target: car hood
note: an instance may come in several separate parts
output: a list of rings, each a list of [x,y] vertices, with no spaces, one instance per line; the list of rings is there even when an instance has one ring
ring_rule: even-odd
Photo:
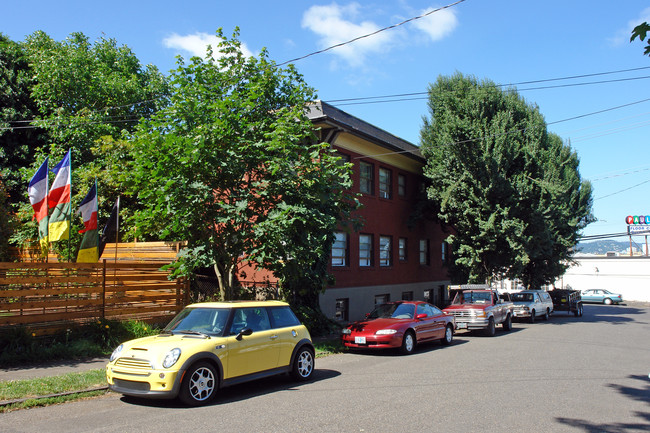
[[[386,329],[391,328],[395,329],[399,328],[403,325],[408,323],[412,321],[412,319],[402,319],[382,318],[378,318],[380,319],[364,320],[355,322],[347,326],[353,331],[364,331],[371,332],[376,331],[382,329]]]
[[[161,362],[169,351],[175,348],[180,348],[182,353],[193,353],[202,350],[201,346],[213,349],[217,345],[225,343],[225,339],[221,337],[215,338],[206,338],[196,335],[181,335],[159,334],[161,335],[152,336],[128,341],[123,343],[124,347],[119,356],[122,358],[139,358],[151,360],[153,362]]]

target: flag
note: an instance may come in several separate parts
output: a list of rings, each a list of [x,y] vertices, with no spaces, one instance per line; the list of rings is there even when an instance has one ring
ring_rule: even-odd
[[[118,239],[119,229],[119,219],[120,199],[119,195],[113,207],[108,221],[101,234],[99,244],[99,257],[101,257],[105,248],[106,244],[109,242],[113,242],[117,243]]]
[[[84,234],[81,243],[77,257],[77,262],[88,262],[93,263],[99,260],[98,248],[99,244],[99,237],[97,217],[97,212],[98,208],[97,201],[97,183],[95,182],[81,203],[75,214],[81,214],[84,224],[84,228],[78,232]]]
[[[61,161],[51,171],[57,175],[50,189],[48,200],[48,205],[53,211],[49,219],[49,241],[52,242],[69,239],[70,220],[71,208],[70,198],[71,194],[71,159],[69,150]]]
[[[46,249],[48,244],[48,159],[47,157],[30,181],[28,187],[28,193],[29,199],[34,211],[33,219],[37,220],[39,228],[39,241],[42,249]]]

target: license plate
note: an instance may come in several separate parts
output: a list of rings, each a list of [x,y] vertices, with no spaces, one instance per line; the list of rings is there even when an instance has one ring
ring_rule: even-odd
[[[366,337],[362,337],[356,336],[355,339],[355,344],[366,344]]]
[[[460,322],[462,323],[457,323],[457,328],[460,329],[466,329],[467,327],[467,323],[466,323]]]

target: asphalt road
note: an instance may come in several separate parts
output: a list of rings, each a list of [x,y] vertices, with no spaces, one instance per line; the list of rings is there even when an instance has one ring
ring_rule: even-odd
[[[0,414],[0,432],[174,432],[400,432],[404,431],[485,432],[563,432],[633,432],[650,431],[650,308],[646,306],[613,306],[587,305],[582,319],[558,312],[549,322],[516,323],[512,332],[504,333],[500,326],[494,338],[458,333],[451,347],[434,344],[419,347],[414,355],[404,356],[393,353],[336,355],[317,359],[313,382],[299,384],[281,377],[224,389],[210,406],[198,408],[186,408],[170,401],[149,401],[126,399],[116,394],[72,403]]]

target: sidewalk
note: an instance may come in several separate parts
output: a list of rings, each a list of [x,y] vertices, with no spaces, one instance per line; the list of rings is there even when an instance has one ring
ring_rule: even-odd
[[[81,372],[96,369],[104,369],[108,361],[108,358],[90,358],[86,359],[65,360],[21,366],[16,366],[4,368],[0,368],[0,381],[24,380],[62,375],[67,373],[76,372]]]

